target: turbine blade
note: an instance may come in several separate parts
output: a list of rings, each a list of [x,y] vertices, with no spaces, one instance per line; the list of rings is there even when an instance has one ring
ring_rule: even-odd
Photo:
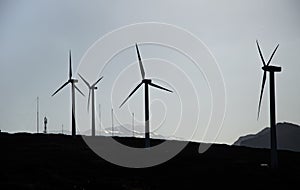
[[[267,64],[267,67],[269,65],[275,53],[279,46],[279,43],[274,50]]]
[[[93,87],[97,85],[97,84],[103,77],[104,76],[101,77],[92,85]]]
[[[53,96],[57,93],[69,83],[69,81],[68,81],[62,85],[59,89],[55,91],[52,95]]]
[[[72,77],[72,63],[71,54],[71,50],[69,50],[69,79],[73,78]]]
[[[83,96],[85,96],[83,92],[74,84],[75,89]]]
[[[145,73],[142,62],[140,54],[138,47],[138,46],[139,45],[135,44],[138,57],[140,70],[141,71],[142,79],[146,78],[145,77]]]
[[[256,40],[257,47],[259,51],[260,56],[264,66],[266,66],[262,53],[259,45],[258,40]]]
[[[120,108],[124,105],[122,104],[126,104],[125,103],[135,92],[143,83],[144,82],[139,83],[138,85],[128,96],[122,103],[119,107]]]
[[[79,76],[88,87],[90,89],[91,88],[89,84],[83,77],[84,76],[82,76],[78,73]]]
[[[167,91],[172,93],[174,91],[172,91],[168,89],[158,85],[151,82],[151,83],[148,84],[154,87],[159,88],[159,89]]]
[[[260,96],[258,108],[258,112],[257,119],[258,121],[260,112],[262,98],[265,84],[266,80],[266,71],[264,71],[263,75],[262,86]]]
[[[89,113],[89,109],[90,99],[90,95],[91,89],[89,89],[88,102],[87,109]]]

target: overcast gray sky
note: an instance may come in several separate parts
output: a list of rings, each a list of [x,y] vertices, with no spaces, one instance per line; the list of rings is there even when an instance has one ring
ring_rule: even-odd
[[[283,69],[282,73],[276,75],[277,101],[277,122],[286,121],[300,124],[300,91],[299,84],[300,58],[299,54],[300,46],[300,2],[296,0],[258,0],[240,1],[236,0],[220,1],[213,0],[203,1],[175,1],[171,0],[159,1],[122,0],[102,1],[58,0],[39,1],[29,0],[20,1],[0,0],[0,85],[1,89],[0,108],[0,130],[12,132],[21,131],[34,132],[36,128],[35,107],[36,96],[40,97],[41,120],[44,115],[48,116],[50,130],[60,130],[63,123],[67,130],[70,125],[70,89],[66,88],[55,97],[51,97],[52,93],[67,80],[68,66],[68,50],[72,48],[73,58],[73,66],[76,70],[82,57],[89,47],[98,39],[109,32],[123,26],[140,22],[161,22],[176,25],[189,31],[195,35],[205,43],[215,58],[220,67],[226,85],[227,101],[227,108],[222,130],[215,142],[224,143],[233,143],[239,136],[257,132],[269,124],[268,105],[268,84],[266,87],[262,105],[261,118],[257,121],[257,107],[262,74],[260,61],[254,41],[259,38],[266,60],[278,42],[280,46],[272,62],[276,65],[281,65]],[[110,106],[100,101],[111,94],[100,89],[102,84],[104,88],[110,83],[103,80],[100,84],[97,93],[97,102],[102,104],[103,126],[110,126]],[[133,109],[137,114],[137,122],[143,120],[142,90],[131,99],[137,103],[132,105]],[[137,59],[133,47],[126,55],[127,59],[121,59],[122,55],[116,59],[113,69],[118,70],[118,62],[129,65]],[[128,79],[129,86],[115,99],[119,101],[126,97],[130,91],[139,80],[139,73],[134,78]],[[141,47],[142,58],[154,58],[156,52],[155,47]],[[81,97],[77,93],[78,106],[78,117],[86,111],[86,98]],[[78,126],[90,126],[88,114],[78,119]],[[127,124],[131,121],[130,117],[117,109],[117,113]],[[156,69],[151,69],[150,64],[155,68],[155,62],[150,60],[147,64],[149,75],[154,75]],[[167,95],[159,92],[153,92],[153,99],[161,97],[167,99]],[[155,114],[153,118],[153,125],[159,124],[161,114]],[[199,130],[192,140],[202,140],[203,131]],[[164,110],[163,104],[153,102],[153,109]],[[168,135],[168,126],[163,126],[162,135]],[[87,95],[87,90],[80,80],[80,87]],[[133,65],[131,69],[138,72],[138,67]],[[204,109],[202,118],[207,116]]]

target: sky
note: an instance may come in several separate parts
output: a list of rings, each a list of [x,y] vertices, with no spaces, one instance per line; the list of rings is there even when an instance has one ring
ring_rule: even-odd
[[[213,0],[201,1],[197,0],[179,1],[168,0],[162,1],[114,0],[108,1],[58,0],[28,0],[20,1],[0,0],[0,86],[1,90],[0,107],[0,130],[11,132],[36,132],[36,96],[40,98],[40,125],[44,124],[42,118],[46,115],[49,121],[48,127],[50,131],[60,131],[63,124],[66,130],[70,130],[70,86],[64,89],[52,98],[52,93],[68,79],[68,50],[72,49],[74,77],[79,79],[76,72],[80,70],[80,63],[88,50],[95,42],[106,34],[121,27],[132,24],[146,22],[157,22],[171,24],[187,30],[201,40],[209,50],[217,62],[224,80],[226,92],[226,114],[219,134],[205,134],[205,127],[209,120],[210,106],[209,87],[205,81],[205,74],[196,74],[186,58],[170,49],[147,44],[140,47],[147,76],[157,79],[155,82],[166,87],[179,89],[183,104],[190,110],[184,112],[185,123],[179,125],[176,136],[190,140],[232,144],[240,136],[260,131],[269,124],[269,90],[266,84],[260,117],[257,121],[257,108],[262,75],[261,63],[254,40],[259,39],[266,60],[279,42],[280,46],[271,63],[282,66],[282,72],[276,75],[277,122],[285,121],[300,124],[300,87],[298,89],[300,65],[300,35],[299,12],[300,4],[298,0],[262,0],[243,1],[235,0],[221,1]],[[97,106],[101,103],[102,126],[107,127],[111,125],[111,107],[115,108],[116,120],[122,124],[131,124],[131,112],[135,112],[136,126],[143,124],[143,90],[139,90],[121,110],[117,107],[140,81],[140,76],[134,46],[132,46],[113,59],[105,71],[98,73],[104,76],[96,93]],[[174,135],[174,128],[180,119],[180,102],[176,93],[170,94],[154,89],[150,89],[151,113],[151,128],[164,136]],[[87,111],[87,98],[76,93],[77,124],[81,132],[90,128],[90,115]],[[87,87],[79,80],[78,87],[87,95]],[[86,77],[91,83],[97,80],[97,76],[89,76],[86,70]],[[188,74],[179,79],[182,70]],[[176,64],[170,68],[167,61]],[[190,136],[196,126],[196,132]],[[200,108],[200,114],[195,113]],[[183,65],[180,61],[188,63]],[[99,117],[96,124],[99,125]]]

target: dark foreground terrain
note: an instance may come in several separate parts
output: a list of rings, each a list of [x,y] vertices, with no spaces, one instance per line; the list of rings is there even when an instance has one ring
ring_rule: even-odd
[[[80,136],[75,139],[69,136],[63,135],[10,134],[0,133],[0,145],[1,151],[0,162],[1,166],[0,173],[0,189],[118,189],[203,189],[217,187],[232,187],[245,188],[254,187],[282,187],[286,188],[295,185],[297,186],[300,180],[300,153],[288,151],[279,151],[280,169],[275,172],[271,170],[266,166],[261,166],[262,163],[268,163],[269,159],[269,150],[265,149],[259,149],[222,145],[212,145],[209,150],[202,154],[198,153],[198,143],[189,143],[187,147],[179,154],[174,158],[163,164],[151,168],[139,169],[126,168],[114,165],[106,161],[99,157],[88,147]],[[143,144],[143,139],[123,138],[118,138],[119,141],[127,142],[129,144]],[[154,143],[160,143],[157,139]]]

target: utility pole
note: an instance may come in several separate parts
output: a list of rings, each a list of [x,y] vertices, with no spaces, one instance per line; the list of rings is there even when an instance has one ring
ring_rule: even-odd
[[[101,104],[99,104],[99,135],[101,135]]]
[[[134,129],[134,113],[132,113],[132,130],[133,136],[134,138],[134,132],[135,134]]]
[[[113,113],[113,109],[112,107],[111,112],[112,126],[112,136],[114,136],[114,118]]]
[[[37,133],[39,133],[39,97],[37,97]]]

